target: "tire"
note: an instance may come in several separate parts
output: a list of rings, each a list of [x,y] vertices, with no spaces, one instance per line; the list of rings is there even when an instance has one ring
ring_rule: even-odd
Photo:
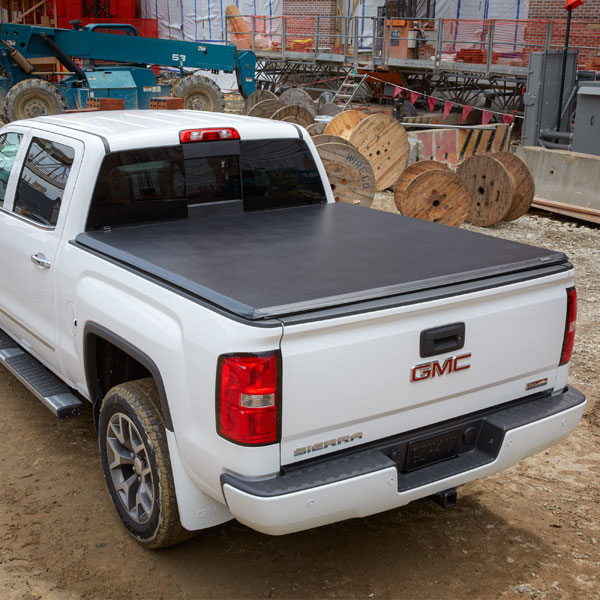
[[[198,110],[212,112],[223,112],[225,107],[224,96],[217,84],[206,77],[199,75],[191,75],[179,80],[175,87],[175,92],[177,96],[184,99],[184,108],[190,110]]]
[[[131,535],[144,546],[151,549],[167,547],[193,537],[194,533],[184,529],[180,522],[165,430],[159,414],[160,401],[154,380],[150,378],[125,383],[114,387],[104,397],[100,410],[98,433],[101,461],[106,484],[113,503],[123,523]]]
[[[64,112],[66,108],[66,104],[62,95],[56,86],[44,80],[38,79],[26,79],[15,84],[6,94],[4,112],[6,122],[23,119],[32,118],[46,114],[59,114]]]

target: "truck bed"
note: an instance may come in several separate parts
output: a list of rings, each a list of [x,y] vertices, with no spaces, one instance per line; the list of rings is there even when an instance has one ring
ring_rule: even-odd
[[[76,237],[75,244],[165,283],[240,317],[253,321],[290,315],[441,288],[467,282],[483,282],[502,275],[506,284],[513,275],[516,280],[543,274],[549,266],[569,265],[565,254],[445,226],[340,203],[267,211],[251,212],[206,218],[198,211],[191,211],[189,219],[82,233]]]

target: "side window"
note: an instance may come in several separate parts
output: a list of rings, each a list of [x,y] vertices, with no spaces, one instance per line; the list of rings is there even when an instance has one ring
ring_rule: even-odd
[[[0,206],[3,206],[5,196],[9,178],[20,143],[22,138],[22,134],[11,132],[0,135]]]
[[[16,190],[14,209],[15,213],[24,216],[44,225],[53,226],[57,223],[60,206],[75,154],[75,150],[71,147],[65,145],[40,138],[34,137],[31,142]]]

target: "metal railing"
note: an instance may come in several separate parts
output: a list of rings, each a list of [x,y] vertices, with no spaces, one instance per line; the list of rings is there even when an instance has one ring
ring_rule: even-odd
[[[459,69],[461,64],[480,65],[478,70],[490,74],[499,64],[508,67],[527,67],[530,52],[563,48],[565,21],[510,20],[420,19],[350,16],[326,16],[320,15],[265,17],[250,15],[226,16],[226,39],[243,48],[251,49],[259,56],[342,62],[356,66],[373,65],[418,65],[439,69],[451,62]],[[600,55],[600,23],[576,22],[572,26],[570,47],[580,49],[580,68],[593,61]],[[583,45],[579,40],[590,40],[590,31],[598,31],[599,46]]]

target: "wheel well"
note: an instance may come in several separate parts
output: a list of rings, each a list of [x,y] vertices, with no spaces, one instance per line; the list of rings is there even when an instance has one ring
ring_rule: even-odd
[[[168,405],[161,376],[154,362],[145,354],[119,337],[111,334],[99,326],[90,325],[86,329],[84,353],[85,357],[85,368],[88,388],[93,407],[94,422],[97,428],[101,402],[108,391],[115,386],[130,381],[147,378],[153,378],[157,387],[161,405],[155,407],[162,420],[165,427],[173,429]]]

